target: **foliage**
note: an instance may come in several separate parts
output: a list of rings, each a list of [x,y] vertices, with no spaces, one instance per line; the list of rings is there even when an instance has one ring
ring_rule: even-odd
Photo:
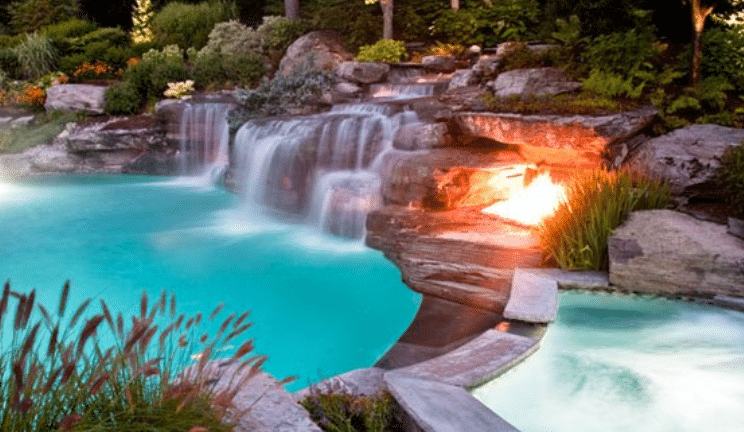
[[[545,98],[534,98],[524,99],[518,96],[511,98],[498,98],[490,94],[485,94],[484,99],[489,111],[496,112],[508,112],[526,114],[577,115],[601,115],[620,112],[638,108],[638,104],[632,101],[616,100],[585,92],[576,95],[568,94],[557,95]]]
[[[31,147],[41,144],[49,144],[61,133],[68,122],[80,120],[78,113],[64,113],[56,111],[50,111],[37,114],[33,125],[21,126],[0,130],[0,153],[19,153]]]
[[[193,63],[193,75],[197,85],[203,88],[211,88],[236,86],[246,88],[253,87],[260,79],[264,75],[265,69],[264,59],[256,53],[250,52],[240,52],[228,53],[207,51],[203,52],[200,51]]]
[[[397,63],[404,59],[407,55],[406,49],[403,42],[387,39],[382,39],[371,45],[367,45],[360,47],[359,52],[356,59],[360,61],[380,62]]]
[[[4,34],[0,34],[0,48],[5,49],[9,48],[13,48],[21,43],[25,40],[25,34],[20,34],[13,36],[8,35]]]
[[[234,20],[217,23],[208,35],[207,43],[198,53],[203,54],[209,52],[219,52],[234,53],[252,51],[259,51],[262,45],[261,36],[257,31]]]
[[[729,97],[727,93],[735,88],[724,77],[715,76],[703,80],[694,87],[688,87],[674,93],[669,94],[661,87],[651,94],[649,99],[659,111],[659,117],[661,121],[656,127],[656,132],[660,134],[676,128],[683,127],[691,123],[715,123],[725,126],[744,127],[744,113],[741,109],[737,109],[732,112],[726,109],[727,103]]]
[[[105,62],[98,61],[94,63],[89,63],[87,62],[82,64],[75,69],[72,74],[72,78],[76,81],[83,81],[103,79],[109,79],[116,76],[116,70]]]
[[[313,68],[312,58],[297,67],[288,75],[277,74],[272,80],[264,80],[256,90],[244,90],[237,92],[236,97],[240,105],[235,110],[231,111],[229,120],[232,128],[236,129],[247,120],[254,117],[279,115],[294,109],[301,108],[317,102],[322,93],[331,89],[334,82],[334,75],[326,71]]]
[[[607,268],[607,243],[610,233],[624,222],[632,211],[645,209],[664,208],[670,203],[670,191],[668,186],[640,175],[625,171],[612,172],[601,169],[596,169],[576,176],[567,187],[567,200],[560,205],[554,215],[545,219],[537,230],[542,250],[548,259],[555,260],[561,268],[575,270],[599,270]]]
[[[654,62],[661,53],[661,47],[656,43],[654,34],[649,31],[640,31],[632,29],[622,33],[614,33],[598,36],[589,43],[585,55],[585,60],[590,70],[596,69],[621,75],[628,76],[637,71],[653,70],[655,66]]]
[[[92,299],[84,300],[70,316],[68,312],[69,283],[64,285],[57,308],[51,309],[35,302],[36,290],[26,294],[13,292],[6,282],[0,302],[0,320],[11,311],[16,302],[14,320],[4,325],[12,332],[0,355],[0,374],[5,378],[0,383],[0,423],[2,430],[31,432],[54,430],[98,431],[102,430],[135,431],[153,430],[164,431],[204,430],[227,431],[230,426],[222,422],[238,390],[259,371],[264,360],[261,356],[243,360],[253,347],[251,341],[242,343],[230,358],[244,374],[221,391],[209,386],[209,362],[213,355],[241,336],[250,325],[244,322],[247,314],[228,316],[213,337],[203,331],[220,313],[222,305],[204,320],[201,313],[191,317],[176,314],[175,297],[163,293],[155,304],[150,307],[146,293],[142,297],[139,316],[131,316],[131,324],[119,313],[114,315],[102,299],[100,314],[88,314]],[[197,352],[200,360],[194,365],[190,357]],[[178,377],[188,364],[192,364],[185,376]],[[111,346],[102,345],[100,341],[111,341]]]
[[[573,15],[582,23],[581,30],[581,36],[594,37],[615,32],[622,32],[639,27],[634,11],[642,7],[654,7],[654,3],[641,0],[546,0],[542,11],[543,17],[542,21],[548,23],[554,23],[556,19],[566,19]]]
[[[226,21],[235,17],[234,4],[226,1],[216,1],[204,2],[196,4],[189,4],[178,2],[170,2],[158,12],[153,19],[152,24],[156,42],[161,46],[176,45],[184,49],[191,47],[201,49],[207,42],[209,33],[218,22]]]
[[[602,71],[598,69],[593,69],[588,77],[582,81],[583,89],[601,96],[609,98],[623,98],[638,99],[642,93],[646,83],[634,84],[634,76],[625,77],[616,73]]]
[[[0,49],[0,71],[3,71],[7,77],[18,77],[20,66],[19,62],[18,57],[13,49],[9,49]]]
[[[546,67],[554,65],[553,64],[551,51],[533,52],[524,42],[515,42],[509,44],[501,60],[499,67],[500,72],[526,68]]]
[[[379,397],[355,395],[342,391],[334,392],[313,392],[299,403],[308,410],[313,421],[325,431],[334,432],[386,432],[394,430],[394,420],[392,414],[392,397],[386,393]]]
[[[41,28],[40,33],[51,39],[55,39],[74,38],[83,36],[97,30],[98,26],[94,23],[90,21],[76,18],[71,19],[48,25]]]
[[[106,89],[105,96],[106,103],[104,110],[106,114],[115,115],[122,115],[133,114],[139,112],[143,103],[143,98],[135,85],[128,81],[123,81],[113,85]]]
[[[18,63],[20,75],[25,78],[36,79],[45,74],[52,71],[56,67],[57,57],[57,52],[49,39],[45,36],[35,33],[28,35],[24,42],[14,48],[14,52],[18,59]]]
[[[467,51],[466,47],[460,44],[454,43],[448,43],[436,42],[435,44],[429,47],[424,51],[423,55],[426,56],[432,55],[441,56],[451,56],[456,58],[462,55]]]
[[[10,4],[11,19],[11,23],[16,32],[21,33],[28,33],[36,31],[45,26],[72,18],[77,12],[77,2],[74,0],[27,0],[17,3]]]
[[[307,22],[300,20],[290,20],[281,16],[265,16],[262,23],[256,30],[260,37],[263,50],[277,50],[283,52],[292,42],[305,33],[307,26]]]
[[[744,24],[727,27],[717,27],[707,30],[702,37],[702,53],[701,74],[703,79],[718,76],[726,78],[739,92],[744,91]],[[690,47],[680,58],[680,68],[684,68],[690,64],[692,53]]]
[[[382,20],[378,12],[380,8],[374,5],[366,5],[363,1],[333,0],[317,0],[307,5],[303,3],[302,13],[307,15],[310,28],[334,30],[342,35],[343,41],[349,48],[354,49],[366,44],[371,44],[380,38],[380,29],[382,25]]]
[[[168,88],[164,92],[164,96],[171,98],[184,99],[190,97],[190,94],[194,92],[194,80],[185,80],[187,81],[173,82],[168,82]]]
[[[142,43],[152,41],[154,37],[152,27],[152,23],[155,13],[151,0],[136,0],[132,13],[132,29],[130,34],[132,42],[137,43]]]
[[[505,0],[503,1],[493,2],[489,5],[478,4],[473,7],[465,7],[456,11],[449,8],[440,11],[439,16],[433,22],[431,26],[431,36],[440,41],[447,42],[453,42],[467,45],[476,44],[494,46],[498,43],[511,40],[523,40],[531,35],[531,29],[538,21],[539,10],[537,0]]]
[[[721,159],[721,167],[718,179],[723,188],[726,192],[727,200],[733,207],[735,217],[744,218],[744,145],[728,148],[724,153]]]

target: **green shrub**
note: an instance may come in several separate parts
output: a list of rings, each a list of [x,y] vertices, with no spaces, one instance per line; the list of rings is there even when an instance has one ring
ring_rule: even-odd
[[[701,72],[702,77],[722,77],[728,80],[739,92],[744,91],[744,26],[739,25],[728,27],[716,27],[708,29],[703,33],[702,42],[702,49]],[[691,57],[691,47],[680,58],[679,69],[688,71]]]
[[[254,117],[279,115],[293,109],[305,107],[310,104],[315,103],[323,92],[330,90],[334,82],[334,75],[329,72],[313,68],[312,61],[308,60],[294,69],[290,75],[277,74],[271,81],[265,80],[256,90],[244,90],[237,92],[236,97],[240,105],[230,113],[229,120],[232,128],[236,129],[247,120]]]
[[[236,343],[250,325],[245,322],[248,313],[227,316],[217,334],[197,339],[207,326],[217,326],[215,321],[221,310],[221,305],[207,317],[177,315],[175,297],[168,298],[164,291],[155,304],[149,306],[147,296],[143,294],[138,315],[126,320],[121,313],[114,314],[102,299],[99,313],[92,315],[91,299],[87,299],[74,309],[68,306],[69,284],[65,284],[58,305],[53,308],[36,303],[36,292],[14,293],[6,282],[0,300],[0,322],[15,310],[14,321],[5,320],[0,358],[0,372],[4,378],[0,383],[0,425],[7,431],[39,432],[52,430],[69,431],[156,431],[171,432],[192,430],[229,431],[231,425],[223,422],[226,412],[239,389],[258,373],[265,358],[258,356],[245,360],[253,348],[252,341],[243,342],[238,349],[229,349],[230,359],[241,366],[238,370],[246,373],[239,380],[236,376],[225,389],[214,389],[210,384],[209,363],[215,354],[229,348],[230,343]],[[178,375],[189,365],[188,379],[178,379]],[[201,358],[195,365],[191,356],[198,353]],[[100,341],[111,341],[109,345],[102,345]],[[6,337],[6,328],[11,334]]]
[[[380,62],[397,63],[404,59],[407,55],[406,49],[404,44],[402,41],[398,41],[386,39],[382,39],[371,45],[366,45],[361,47],[357,56],[357,60],[361,61]]]
[[[654,34],[649,31],[641,32],[633,29],[622,33],[613,33],[596,37],[589,43],[584,56],[586,64],[590,70],[597,70],[614,73],[627,77],[638,71],[655,69],[655,63],[661,53],[661,47],[656,43]]]
[[[69,76],[81,65],[84,63],[91,62],[92,60],[88,55],[84,54],[72,54],[60,58],[58,62],[58,70],[64,73]]]
[[[255,85],[265,73],[264,59],[257,54],[251,52],[232,54],[225,54],[217,52],[206,52],[199,55],[194,62],[193,75],[197,86],[204,88],[235,87],[249,88]]]
[[[443,9],[431,25],[431,36],[439,41],[457,43],[467,45],[474,44],[493,46],[501,42],[513,40],[524,40],[532,35],[531,31],[538,22],[539,9],[537,0],[511,0],[502,2],[494,2],[490,5],[477,4],[473,7],[464,7],[457,11],[450,9]]]
[[[392,397],[386,393],[378,397],[353,395],[346,392],[313,392],[299,403],[309,412],[312,419],[322,430],[332,432],[385,432],[393,430],[399,430],[392,414]]]
[[[555,260],[561,268],[573,270],[599,270],[607,268],[607,242],[611,232],[625,221],[632,211],[646,209],[663,208],[667,206],[670,200],[670,192],[668,187],[656,181],[624,171],[612,172],[599,169],[576,176],[567,188],[567,200],[560,205],[555,214],[545,219],[537,230],[542,250],[548,259]]]
[[[307,29],[307,23],[301,20],[290,20],[281,16],[265,16],[262,23],[256,30],[260,37],[263,50],[274,50],[283,51],[295,40],[303,34]]]
[[[129,39],[128,35],[124,30],[117,28],[104,27],[86,34],[78,38],[78,44],[83,47],[92,44],[102,42],[109,44],[111,46],[129,46]]]
[[[310,28],[334,30],[340,34],[345,45],[353,50],[365,44],[372,44],[381,37],[382,20],[379,13],[380,7],[376,4],[368,5],[361,1],[335,0],[318,0],[302,6],[302,11],[308,18]],[[283,12],[279,9],[278,14]]]
[[[49,39],[45,36],[34,33],[28,35],[24,42],[14,48],[14,52],[18,59],[20,75],[26,78],[36,79],[43,75],[52,71],[55,69],[58,56],[56,50]]]
[[[0,34],[0,48],[4,49],[9,48],[13,48],[22,43],[25,39],[25,35],[23,34],[14,35],[14,36],[4,34]]]
[[[5,48],[7,49],[0,49],[0,70],[6,73],[8,77],[14,78],[18,76],[20,68],[18,57],[14,51],[14,50]]]
[[[131,82],[123,81],[113,85],[106,89],[105,96],[106,101],[104,110],[107,114],[114,115],[122,115],[133,114],[139,112],[143,103],[143,99],[137,88]]]
[[[623,98],[638,99],[641,95],[646,84],[644,81],[635,86],[633,77],[624,77],[615,73],[602,71],[594,69],[587,78],[582,81],[583,89],[601,96],[609,98]]]
[[[40,29],[40,33],[51,39],[57,39],[81,37],[95,31],[98,27],[94,22],[76,18],[71,19],[48,25]]]
[[[155,40],[160,46],[176,44],[184,49],[191,47],[198,49],[202,48],[207,42],[209,33],[217,23],[235,18],[234,4],[223,1],[214,1],[195,4],[188,4],[177,2],[169,3],[158,12],[153,19],[152,23]]]
[[[206,45],[198,53],[203,54],[210,52],[228,54],[252,51],[260,52],[262,44],[261,37],[258,32],[234,20],[217,23],[209,34]]]
[[[77,0],[26,0],[15,3],[12,3],[9,8],[11,15],[11,23],[16,32],[21,33],[29,33],[40,29],[45,26],[58,22],[64,21],[74,17],[77,12]]]
[[[735,217],[744,218],[744,144],[739,146],[728,148],[721,159],[721,168],[719,176],[719,180],[724,190],[726,191],[727,201],[732,205]]]

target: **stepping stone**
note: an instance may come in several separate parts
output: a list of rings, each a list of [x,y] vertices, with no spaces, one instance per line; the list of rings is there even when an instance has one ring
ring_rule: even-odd
[[[514,273],[510,297],[503,314],[506,319],[537,323],[547,323],[555,321],[557,314],[558,303],[557,299],[558,285],[554,279],[542,277],[517,269]]]
[[[405,413],[406,420],[416,425],[407,425],[409,430],[417,430],[425,432],[520,432],[516,428],[504,420],[472,396],[465,390],[459,387],[402,375],[395,372],[390,372],[383,376],[390,392]]]
[[[607,272],[601,271],[570,271],[554,268],[522,268],[521,270],[536,276],[555,280],[557,282],[559,289],[597,290],[610,290],[609,279]]]
[[[492,330],[488,330],[480,336],[464,345],[444,355],[410,366],[392,371],[400,376],[410,376],[470,389],[477,387],[491,380],[520,362],[537,350],[538,346],[537,342],[530,338]]]

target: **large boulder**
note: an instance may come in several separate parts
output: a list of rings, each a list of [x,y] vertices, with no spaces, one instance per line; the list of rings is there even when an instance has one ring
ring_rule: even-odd
[[[447,91],[451,91],[455,89],[467,87],[475,84],[479,81],[476,72],[472,69],[461,69],[454,72],[448,84]]]
[[[617,153],[612,148],[634,136],[649,125],[656,115],[655,108],[645,108],[633,111],[604,116],[572,116],[526,115],[503,113],[463,112],[454,114],[454,130],[460,129],[461,134],[487,138],[502,143],[519,145],[521,154],[528,160],[534,162],[544,162],[554,165],[570,167],[594,167],[611,154]]]
[[[397,131],[393,141],[393,145],[396,149],[413,151],[418,150],[428,150],[428,149],[445,147],[447,143],[447,125],[444,123],[427,124],[423,123],[415,123],[406,125],[400,127]]]
[[[455,60],[453,56],[447,55],[433,55],[429,56],[424,56],[421,62],[424,68],[433,71],[438,72],[442,72],[447,73],[454,72],[456,68],[455,64]]]
[[[651,140],[642,145],[636,153],[629,158],[627,164],[632,169],[669,182],[674,193],[683,195],[716,198],[723,192],[715,184],[715,178],[721,165],[720,159],[727,148],[741,145],[744,140],[744,130],[714,125],[691,125]]]
[[[350,61],[339,64],[336,68],[335,72],[340,79],[361,84],[367,84],[376,83],[384,81],[387,75],[390,70],[390,66],[384,63],[376,62],[367,62]]]
[[[488,83],[488,87],[492,88],[496,97],[505,98],[516,96],[523,98],[527,98],[535,96],[544,96],[553,95],[575,91],[581,88],[581,84],[577,82],[571,82],[562,70],[554,68],[530,68],[528,69],[519,69],[506,72],[499,74],[495,80]]]
[[[613,232],[609,241],[610,283],[623,289],[636,292],[675,295],[733,295],[744,296],[744,241],[727,233],[726,226],[699,220],[687,215],[669,210],[650,210],[634,212],[627,221]]]
[[[106,86],[100,86],[81,84],[58,84],[48,88],[45,106],[45,110],[81,111],[96,114],[103,114],[105,106],[105,96]]]
[[[339,36],[336,32],[328,31],[314,31],[299,38],[289,46],[279,64],[279,72],[285,76],[291,74],[294,69],[307,62],[311,62],[313,68],[330,71],[335,69],[337,65],[353,58],[353,54],[344,47]]]

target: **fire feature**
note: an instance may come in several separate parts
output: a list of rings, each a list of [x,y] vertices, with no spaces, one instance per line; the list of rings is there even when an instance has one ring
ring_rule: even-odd
[[[539,225],[542,220],[554,213],[562,201],[566,201],[566,191],[564,186],[554,183],[548,173],[543,173],[535,177],[531,183],[524,188],[515,192],[510,198],[498,202],[482,210],[484,213],[491,214],[510,222],[530,227]]]

